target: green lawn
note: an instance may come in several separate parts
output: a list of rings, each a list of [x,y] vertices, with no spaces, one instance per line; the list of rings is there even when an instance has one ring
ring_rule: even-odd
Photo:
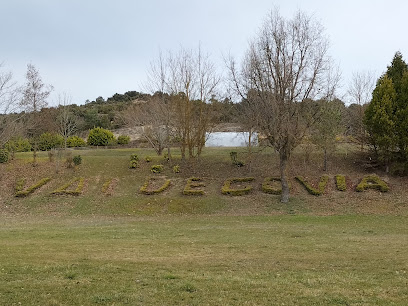
[[[28,221],[16,218],[2,221],[0,229],[0,305],[258,305],[406,305],[408,298],[408,237],[407,216],[249,216],[202,216],[175,216],[112,218],[32,218]]]

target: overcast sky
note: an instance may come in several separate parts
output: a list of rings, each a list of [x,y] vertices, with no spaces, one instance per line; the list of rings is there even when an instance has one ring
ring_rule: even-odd
[[[331,55],[340,66],[343,78],[343,93],[353,72],[368,70],[374,71],[377,77],[386,70],[396,51],[401,51],[406,61],[408,57],[407,20],[408,0],[340,0],[336,1],[320,0],[205,0],[144,0],[0,0],[0,60],[7,70],[11,70],[18,82],[23,83],[27,64],[32,63],[38,68],[45,83],[54,85],[54,91],[50,105],[56,105],[56,94],[66,92],[73,96],[73,103],[83,104],[86,99],[93,100],[100,95],[106,99],[116,93],[123,93],[130,90],[145,91],[146,72],[160,50],[176,50],[180,47],[193,48],[201,44],[203,50],[210,53],[214,61],[223,66],[222,55],[230,53],[239,60],[269,11],[278,5],[283,16],[290,18],[299,9],[313,15],[325,28],[331,43]]]

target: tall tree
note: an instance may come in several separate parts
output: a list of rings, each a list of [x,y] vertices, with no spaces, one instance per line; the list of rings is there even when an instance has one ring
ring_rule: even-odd
[[[328,85],[328,80],[339,79],[328,76],[331,61],[328,55],[328,41],[324,34],[323,28],[316,20],[302,12],[297,12],[292,19],[286,19],[280,15],[279,11],[275,10],[268,15],[257,36],[251,43],[242,65],[241,71],[237,71],[235,62],[231,60],[229,64],[236,90],[259,112],[258,129],[267,139],[279,154],[282,191],[281,202],[289,202],[289,186],[286,174],[287,164],[293,150],[300,142],[315,119],[313,113],[309,116],[303,116],[301,109],[306,106],[308,99],[326,95],[333,90],[334,85]]]
[[[386,73],[380,77],[373,92],[372,99],[366,110],[364,121],[370,136],[370,143],[380,157],[385,163],[387,171],[392,160],[396,158],[408,161],[408,66],[404,61],[400,52],[396,52],[391,64],[387,69]]]
[[[27,64],[26,83],[23,89],[23,97],[21,101],[21,106],[23,106],[27,112],[31,112],[31,123],[29,129],[29,133],[33,140],[33,165],[35,166],[37,163],[37,159],[38,142],[39,132],[37,126],[40,120],[39,114],[40,110],[48,105],[47,99],[53,89],[52,85],[47,85],[43,83],[42,79],[39,72],[33,64]]]

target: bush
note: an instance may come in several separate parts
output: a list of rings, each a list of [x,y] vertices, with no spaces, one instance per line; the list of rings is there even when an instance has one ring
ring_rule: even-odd
[[[67,147],[82,147],[86,146],[86,143],[84,139],[77,136],[71,136],[67,138]]]
[[[78,166],[79,165],[82,163],[82,159],[81,155],[77,155],[73,157],[73,161],[74,165]]]
[[[381,192],[387,192],[389,191],[389,187],[386,182],[382,180],[376,175],[367,175],[369,176],[365,176],[357,186],[356,189],[357,192],[361,192],[365,190],[370,189],[378,190]]]
[[[115,139],[113,134],[111,131],[98,127],[90,130],[88,135],[88,139],[87,141],[88,145],[97,146],[106,146],[112,143]]]
[[[32,147],[28,139],[20,137],[9,140],[9,141],[6,142],[5,147],[9,152],[30,152]]]
[[[174,167],[173,165],[173,172],[176,173],[180,173],[180,166],[179,165],[175,165]]]
[[[151,172],[154,173],[161,173],[163,170],[163,165],[153,165],[151,168]]]
[[[120,145],[125,145],[129,143],[130,141],[130,136],[124,135],[120,135],[117,140],[117,143]]]
[[[5,149],[0,149],[0,163],[4,163],[8,162],[9,158],[9,152]]]
[[[130,157],[130,161],[129,168],[133,169],[139,167],[139,158],[137,154],[131,154]]]
[[[152,160],[153,159],[149,156],[146,156],[145,159],[146,162],[151,162]]]
[[[64,142],[64,138],[60,135],[56,134],[52,134],[47,132],[40,135],[38,143],[38,149],[42,151],[47,151],[54,148],[62,147]]]
[[[326,186],[328,182],[329,177],[327,175],[323,175],[320,179],[319,184],[318,182],[318,187],[317,189],[307,182],[305,178],[301,176],[297,176],[295,177],[306,189],[310,194],[318,196],[324,193]]]
[[[247,194],[253,189],[252,186],[245,186],[244,188],[236,189],[232,189],[231,186],[232,183],[249,182],[255,180],[255,178],[253,177],[249,177],[245,178],[234,178],[226,180],[221,190],[222,194],[235,196],[239,196]]]

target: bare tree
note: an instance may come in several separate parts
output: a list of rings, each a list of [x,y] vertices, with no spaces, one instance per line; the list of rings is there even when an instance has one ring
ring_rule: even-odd
[[[373,92],[375,84],[375,80],[374,75],[371,71],[363,71],[361,72],[354,72],[352,78],[351,82],[348,89],[348,94],[352,103],[356,104],[356,107],[349,109],[355,111],[351,115],[349,124],[352,128],[354,135],[361,145],[362,150],[366,139],[366,133],[363,121],[365,105],[371,101],[372,92]]]
[[[21,106],[25,108],[26,111],[31,112],[31,123],[29,129],[29,133],[33,140],[33,164],[35,167],[37,163],[38,137],[38,131],[37,126],[39,122],[40,118],[39,114],[40,110],[48,105],[47,99],[53,89],[53,86],[44,84],[40,75],[39,72],[34,65],[28,63],[27,68],[26,79],[26,83],[23,89],[23,97],[21,101]]]
[[[17,86],[16,82],[13,81],[13,77],[12,72],[8,71],[2,71],[3,66],[4,65],[0,64],[0,147],[2,146],[20,130],[21,130],[21,125],[19,121],[20,116],[13,115],[15,116],[9,115],[17,110],[19,95],[19,90]]]
[[[319,98],[327,94],[328,83],[331,78],[326,76],[331,70],[331,61],[328,55],[328,41],[323,32],[323,27],[311,17],[299,11],[291,19],[285,20],[276,9],[269,14],[255,39],[251,43],[239,72],[234,61],[230,59],[229,66],[233,82],[236,89],[259,114],[258,128],[280,155],[280,173],[282,188],[281,202],[289,202],[289,186],[286,174],[287,164],[293,150],[301,141],[316,118],[314,112],[305,112],[304,108],[308,108],[308,100]]]
[[[169,122],[168,126],[177,134],[179,141],[183,159],[188,151],[189,158],[200,154],[205,142],[205,136],[211,121],[211,112],[208,102],[215,92],[220,80],[214,65],[209,59],[209,55],[203,54],[200,46],[197,51],[189,50],[181,48],[177,53],[169,52],[165,59],[160,53],[159,60],[153,64],[149,78],[151,80],[155,80],[156,88],[160,88],[160,92],[168,94],[171,98],[169,108]]]
[[[169,136],[166,126],[167,112],[167,103],[157,96],[153,96],[152,100],[146,101],[140,101],[131,105],[121,113],[121,118],[127,126],[131,127],[138,126],[142,128],[142,135],[149,143],[159,156],[161,155],[164,148],[166,147]]]
[[[172,129],[171,125],[172,119],[172,106],[168,94],[165,93],[166,89],[166,83],[168,72],[168,68],[165,60],[160,50],[159,56],[156,61],[150,63],[150,69],[148,72],[148,81],[146,86],[148,90],[156,96],[161,98],[155,100],[158,105],[157,110],[158,112],[159,110],[162,123],[165,127],[166,136],[164,145],[167,147],[167,155],[170,165],[172,161],[171,150],[171,145]],[[156,121],[154,117],[152,122]]]
[[[75,116],[69,109],[69,107],[72,103],[72,97],[66,93],[58,95],[58,107],[59,113],[57,119],[58,128],[59,134],[63,136],[64,140],[64,149],[68,148],[67,147],[67,139],[74,134],[77,129],[77,120]]]

